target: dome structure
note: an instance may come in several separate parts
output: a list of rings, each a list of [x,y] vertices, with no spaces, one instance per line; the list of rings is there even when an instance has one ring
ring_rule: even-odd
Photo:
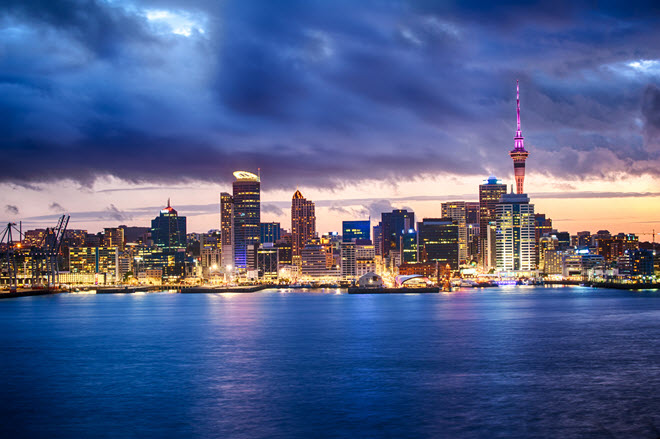
[[[368,272],[359,278],[358,283],[358,287],[365,288],[380,288],[384,287],[384,283],[382,277],[372,272]]]

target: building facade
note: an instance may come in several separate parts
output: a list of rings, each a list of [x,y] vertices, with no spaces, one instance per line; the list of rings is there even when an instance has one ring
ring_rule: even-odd
[[[459,267],[459,243],[458,222],[450,218],[426,218],[421,222],[417,223],[419,262],[423,263],[436,262],[443,267],[449,265],[452,270],[457,270]]]
[[[281,237],[281,226],[279,222],[269,222],[265,223],[261,222],[260,225],[260,241],[262,244],[267,243],[274,243],[278,241]]]
[[[259,242],[260,228],[260,178],[256,175],[252,173],[244,171],[237,171],[233,174],[236,179],[233,183],[233,217],[234,241],[233,245],[234,251],[234,267],[240,272],[248,269],[248,245],[257,246]]]
[[[496,265],[498,270],[506,272],[524,271],[529,272],[535,270],[535,234],[534,205],[530,204],[526,194],[504,194],[497,206],[496,213]]]
[[[371,228],[369,220],[353,220],[349,221],[342,221],[342,242],[353,242],[357,240],[371,240],[370,233],[370,228]]]
[[[151,234],[153,242],[156,247],[167,249],[186,248],[186,217],[182,216],[178,216],[178,212],[170,205],[169,199],[166,207],[160,211],[160,215],[151,221]]]
[[[464,201],[453,201],[451,202],[446,202],[441,204],[441,209],[442,217],[447,218],[451,218],[458,223],[459,243],[459,261],[464,264],[468,258],[467,222],[467,203]]]
[[[229,266],[233,266],[234,262],[234,215],[233,198],[229,193],[223,192],[220,195],[220,224],[222,260],[221,263],[223,271]]]
[[[480,262],[483,268],[496,266],[496,252],[487,252],[489,223],[496,221],[496,212],[497,206],[502,195],[506,194],[506,185],[493,176],[491,176],[479,186],[479,200],[480,212],[479,219],[480,241]]]
[[[316,227],[315,206],[313,202],[304,198],[300,191],[297,189],[292,198],[291,218],[292,220],[292,255],[294,264],[300,264],[302,254],[302,250],[310,240],[314,239],[316,235]]]

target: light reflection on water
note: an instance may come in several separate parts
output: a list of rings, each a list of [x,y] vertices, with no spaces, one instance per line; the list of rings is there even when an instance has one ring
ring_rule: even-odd
[[[0,301],[0,353],[4,382],[1,394],[0,436],[110,437],[384,437],[656,437],[652,429],[660,426],[660,293],[578,288],[506,287],[411,295],[348,295],[342,290],[267,290],[259,293],[70,295],[26,298]]]

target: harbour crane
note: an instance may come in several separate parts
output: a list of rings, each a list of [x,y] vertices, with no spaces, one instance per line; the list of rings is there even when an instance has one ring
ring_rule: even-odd
[[[59,278],[59,270],[58,257],[70,217],[63,214],[59,219],[56,226],[52,228],[47,228],[45,233],[39,244],[25,250],[31,259],[31,273],[33,285],[40,284],[44,276],[47,286],[58,284]],[[0,247],[3,251],[2,259],[6,265],[7,282],[11,291],[16,291],[18,284],[16,257],[16,249],[21,248],[25,237],[22,231],[22,227],[17,227],[15,223],[8,223],[0,233]],[[14,241],[15,237],[14,232],[18,240]]]

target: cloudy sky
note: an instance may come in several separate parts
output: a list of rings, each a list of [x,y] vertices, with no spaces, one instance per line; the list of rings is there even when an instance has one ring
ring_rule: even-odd
[[[526,188],[538,210],[553,218],[558,229],[647,232],[660,221],[660,2],[556,1],[534,6],[515,1],[366,1],[79,0],[4,0],[0,9],[0,220],[23,221],[27,227],[51,225],[61,212],[71,213],[71,227],[95,230],[120,224],[146,225],[171,196],[174,207],[188,217],[190,231],[218,228],[218,192],[231,190],[232,170],[262,171],[263,220],[279,220],[290,228],[288,206],[296,187],[317,203],[318,230],[338,230],[342,219],[364,218],[394,207],[409,207],[420,217],[437,216],[443,199],[476,200],[478,184],[491,173],[512,184],[512,164],[509,155],[515,130],[515,80],[520,79],[523,133],[528,151]]]

